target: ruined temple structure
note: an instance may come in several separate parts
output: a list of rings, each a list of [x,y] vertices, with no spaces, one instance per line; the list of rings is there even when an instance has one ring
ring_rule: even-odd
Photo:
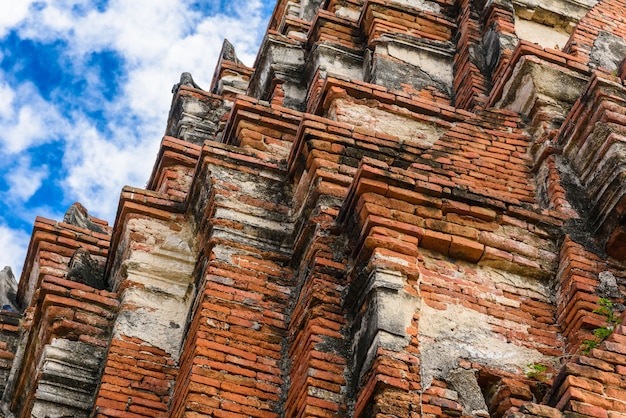
[[[626,276],[626,0],[477,0],[278,0],[253,69],[242,64],[226,41],[211,84],[205,91],[186,73],[175,87],[162,145],[145,189],[124,187],[113,227],[93,217],[79,203],[72,206],[62,222],[37,218],[19,286],[14,286],[10,269],[2,270],[0,329],[0,402],[3,417],[221,417],[346,417],[375,418],[436,417],[626,417],[626,324],[622,325]]]

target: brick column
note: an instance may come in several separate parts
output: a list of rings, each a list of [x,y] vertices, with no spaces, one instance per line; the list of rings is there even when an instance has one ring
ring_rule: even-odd
[[[123,193],[117,220],[118,228],[113,240],[114,256],[109,261],[109,279],[113,288],[117,290],[120,305],[108,351],[101,383],[95,405],[95,416],[100,417],[166,417],[176,374],[187,319],[195,291],[192,276],[196,257],[192,249],[193,237],[183,216],[176,213],[176,201],[168,200],[166,195],[138,189],[126,189]]]

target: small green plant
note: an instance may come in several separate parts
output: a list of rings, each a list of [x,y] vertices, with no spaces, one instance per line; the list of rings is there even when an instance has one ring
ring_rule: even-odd
[[[533,363],[526,366],[530,369],[526,372],[526,376],[533,379],[542,380],[546,380],[550,377],[546,373],[549,367],[541,363]]]
[[[593,330],[594,339],[587,339],[583,340],[581,347],[582,354],[589,354],[590,351],[595,348],[608,337],[619,323],[619,318],[613,310],[613,302],[607,298],[600,298],[598,302],[599,307],[592,312],[601,315],[606,318],[606,325]]]
[[[591,350],[597,347],[599,343],[597,340],[593,339],[584,339],[581,345],[581,352],[584,354],[589,354]]]
[[[613,306],[613,302],[607,298],[600,298],[598,302],[599,307],[592,312],[602,315],[606,318],[608,323],[614,326],[618,324],[619,320],[619,316],[614,313]]]

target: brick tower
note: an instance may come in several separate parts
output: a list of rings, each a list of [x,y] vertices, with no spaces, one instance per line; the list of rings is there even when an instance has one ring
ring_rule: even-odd
[[[202,90],[186,72],[175,89],[164,138],[146,189],[123,188],[114,226],[93,217],[79,203],[71,206],[62,222],[37,218],[18,288],[8,269],[0,273],[4,307],[0,315],[0,405],[4,417],[221,417],[344,417],[367,418],[444,417],[626,417],[626,325],[622,325],[626,279],[626,2],[622,0],[487,0],[278,0],[253,69],[242,64],[226,40],[210,88]]]

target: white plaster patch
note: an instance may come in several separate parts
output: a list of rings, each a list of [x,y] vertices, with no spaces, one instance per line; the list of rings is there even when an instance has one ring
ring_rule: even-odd
[[[381,52],[377,46],[377,53],[386,54],[415,66],[419,68],[426,73],[433,79],[443,83],[447,85],[451,85],[453,81],[453,67],[451,57],[447,54],[443,54],[439,51],[420,44],[417,48],[415,45],[407,45],[397,42],[390,42],[380,45]],[[386,52],[381,50],[386,48]]]
[[[372,261],[386,261],[406,267],[410,267],[410,263],[406,260],[401,258],[388,255],[384,255],[378,252],[375,252],[372,257]]]
[[[122,335],[138,338],[169,353],[174,359],[178,359],[189,309],[195,292],[192,275],[195,267],[196,254],[192,247],[192,234],[187,226],[174,225],[167,222],[144,218],[129,219],[125,226],[130,250],[121,264],[121,272],[112,275],[128,283],[120,296],[121,308],[113,330],[116,339]]]
[[[376,268],[369,276],[359,289],[360,294],[356,303],[362,313],[357,321],[359,325],[355,330],[352,342],[352,350],[355,355],[355,364],[360,374],[364,373],[369,370],[378,350],[382,348],[394,351],[402,351],[410,342],[410,337],[407,333],[407,329],[411,326],[414,313],[416,312],[419,302],[417,297],[409,294],[403,290],[406,279],[400,272],[384,268]]]
[[[184,111],[191,114],[204,114],[208,111],[206,104],[198,100],[188,100],[183,103],[184,107]]]
[[[527,295],[542,300],[546,302],[550,302],[550,298],[546,295],[551,295],[552,291],[549,283],[545,281],[523,276],[509,272],[490,268],[483,268],[479,271],[490,279],[497,283],[507,285],[518,289],[522,289],[526,291]]]
[[[127,275],[136,274],[138,282],[149,285],[152,276],[156,279],[173,281],[172,285],[179,284],[186,288],[193,270],[195,262],[195,254],[190,245],[192,235],[187,228],[177,232],[171,229],[166,223],[144,218],[130,219],[127,224],[128,230],[143,237],[142,246],[149,247],[144,250],[136,248],[132,250],[122,265]],[[133,246],[132,242],[128,245]]]
[[[359,19],[361,13],[360,10],[357,10],[346,7],[340,7],[335,10],[335,14],[337,17],[349,20],[356,21]]]
[[[313,63],[313,68],[319,68],[323,72],[344,78],[350,79],[363,80],[363,68],[362,57],[355,55],[334,47],[328,44],[320,44],[315,47],[315,53],[310,56],[316,60]]]
[[[506,290],[511,293],[533,298],[548,303],[552,302],[550,296],[552,294],[551,283],[545,280],[524,276],[507,271],[487,266],[467,264],[472,274],[480,277],[480,284],[484,285],[493,290],[489,292],[479,293],[475,295],[483,299],[494,301],[507,306],[516,307],[520,305],[519,301],[502,296],[502,291]],[[464,279],[467,272],[463,267],[466,263],[458,262],[453,265],[444,263],[440,260],[433,257],[427,256],[427,252],[423,250],[422,253],[423,258],[422,263],[424,269],[437,272],[445,276],[448,275],[455,278]],[[469,280],[476,281],[477,279],[468,278]],[[454,267],[454,271],[450,270]]]
[[[578,20],[585,16],[586,12],[598,2],[598,0],[515,0],[516,11],[527,9],[526,13],[535,13],[537,10],[544,14],[548,13],[552,14],[555,18],[565,16],[570,19]]]
[[[465,359],[498,368],[510,372],[516,373],[525,369],[527,364],[538,363],[547,364],[556,362],[553,358],[545,356],[536,350],[530,349],[506,342],[504,337],[491,331],[489,326],[490,316],[481,313],[458,305],[449,305],[446,311],[437,310],[422,302],[420,312],[419,334],[421,342],[422,380],[424,389],[429,387],[433,378],[445,378],[449,372],[457,367],[459,359]]]
[[[181,258],[179,254],[172,254],[171,252],[155,250],[150,252],[138,251],[133,251],[132,256],[122,264],[128,273],[127,278],[132,274],[139,275],[145,278],[153,277],[171,281],[175,284],[182,284],[186,286],[193,271],[195,258],[190,255]],[[138,279],[139,282],[146,283],[146,279]]]
[[[587,84],[585,78],[572,71],[545,65],[535,57],[525,57],[519,60],[503,89],[501,98],[494,107],[512,110],[528,116],[533,112],[539,111],[538,104],[542,111],[550,110],[564,116],[579,97],[581,89]]]
[[[215,201],[219,206],[238,211],[238,212],[266,219],[271,219],[284,218],[283,214],[260,207],[244,203],[236,196],[225,197],[219,195],[215,197]],[[259,195],[260,199],[265,196]]]
[[[114,339],[119,339],[121,335],[138,338],[153,346],[165,351],[177,360],[180,354],[181,345],[183,340],[188,310],[192,302],[192,288],[190,288],[187,297],[179,298],[160,292],[153,292],[136,288],[130,288],[124,291],[122,298],[122,306],[113,330]]]
[[[545,48],[562,49],[568,41],[570,36],[564,29],[545,25],[534,21],[516,18],[515,21],[515,31],[517,36],[521,39],[536,43]]]
[[[394,2],[399,4],[411,6],[417,8],[421,10],[429,11],[437,14],[441,12],[441,8],[439,4],[435,2],[424,0],[394,0]]]
[[[361,104],[347,99],[339,98],[334,100],[330,107],[328,117],[333,120],[347,123],[367,129],[399,137],[401,141],[407,144],[420,147],[428,147],[437,141],[444,132],[443,128],[435,124],[412,118],[410,116],[392,112],[370,106],[366,104]]]
[[[235,210],[220,207],[215,210],[214,219],[225,219],[248,224],[256,227],[285,233],[289,232],[291,225],[283,222],[272,221],[256,216],[243,213]]]

